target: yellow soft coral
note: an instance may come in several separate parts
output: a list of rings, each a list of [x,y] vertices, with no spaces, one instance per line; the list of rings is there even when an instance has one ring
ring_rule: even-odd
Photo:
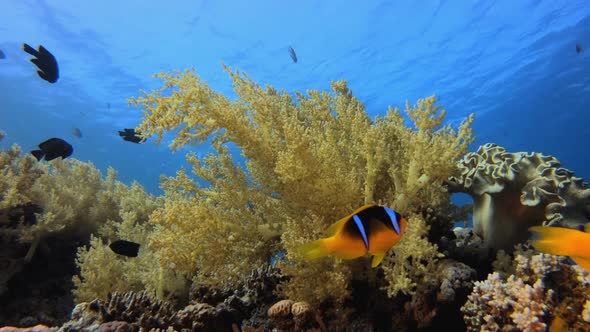
[[[0,245],[19,243],[29,248],[25,257],[0,255],[0,265],[9,264],[11,268],[0,271],[0,293],[4,283],[10,279],[18,269],[11,264],[16,261],[22,265],[31,260],[40,244],[47,239],[69,241],[87,241],[93,233],[100,231],[102,239],[93,238],[90,246],[94,248],[93,257],[87,256],[87,249],[80,249],[78,262],[82,272],[82,277],[75,277],[77,289],[75,294],[80,299],[88,300],[94,297],[103,297],[108,291],[122,289],[121,284],[140,285],[156,290],[158,281],[151,281],[152,274],[138,276],[141,271],[149,271],[153,263],[140,260],[131,264],[144,264],[143,269],[132,267],[128,269],[140,271],[130,276],[122,276],[122,269],[114,254],[103,242],[123,238],[133,240],[141,234],[147,234],[151,229],[146,227],[145,232],[137,232],[147,220],[149,215],[159,205],[158,200],[151,196],[137,183],[128,186],[116,180],[116,172],[112,169],[108,170],[106,177],[90,162],[84,162],[74,159],[57,159],[50,162],[39,162],[29,155],[21,156],[21,149],[15,144],[10,150],[0,152],[0,234],[3,241]],[[22,211],[24,206],[34,206],[35,220],[25,220]],[[126,280],[118,283],[111,280]],[[15,216],[21,218],[15,222]]]
[[[406,111],[414,127],[406,127],[404,115],[397,109],[390,108],[384,116],[371,119],[364,110],[364,105],[353,96],[345,81],[333,82],[329,93],[312,90],[293,96],[270,87],[262,87],[243,74],[226,67],[238,98],[232,100],[214,91],[191,70],[156,75],[164,81],[162,88],[129,100],[130,104],[143,107],[144,119],[137,128],[145,136],[156,135],[159,143],[165,133],[174,130],[176,135],[170,146],[176,150],[186,145],[200,144],[210,140],[217,153],[200,160],[193,155],[189,156],[193,174],[209,182],[211,187],[201,188],[183,172],[164,183],[168,203],[151,218],[158,226],[151,243],[162,252],[160,264],[171,264],[191,277],[215,276],[209,282],[226,282],[222,275],[237,276],[256,263],[266,258],[269,248],[284,247],[293,266],[283,268],[293,277],[284,290],[291,298],[308,300],[315,303],[331,295],[341,301],[346,295],[346,283],[351,273],[344,265],[324,259],[316,265],[297,265],[298,258],[293,250],[297,245],[318,237],[328,225],[365,203],[375,202],[390,206],[408,214],[426,207],[439,208],[448,205],[448,195],[441,183],[456,171],[455,161],[466,152],[467,147],[472,141],[471,116],[463,122],[457,132],[449,126],[442,126],[445,111],[436,106],[434,96],[421,100],[413,108],[408,104]],[[231,158],[225,143],[235,143],[246,159],[245,170]],[[424,245],[415,248],[429,253],[423,257],[433,257],[427,241],[423,240]],[[275,240],[274,234],[281,234],[280,247]],[[419,277],[421,273],[407,273]],[[422,237],[423,233],[417,232],[416,237]]]
[[[438,252],[437,246],[429,242],[426,237],[428,231],[428,227],[422,218],[416,215],[412,215],[408,220],[408,224],[405,235],[397,246],[393,248],[394,255],[387,256],[382,265],[386,278],[389,282],[385,289],[391,298],[401,292],[407,294],[413,294],[416,289],[418,281],[425,282],[429,280],[434,280],[437,278],[433,274],[435,260],[443,255]]]

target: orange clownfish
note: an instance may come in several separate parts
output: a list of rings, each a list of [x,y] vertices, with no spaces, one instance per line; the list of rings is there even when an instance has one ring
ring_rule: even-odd
[[[568,256],[577,264],[590,273],[590,224],[585,224],[585,232],[574,229],[558,227],[551,227],[535,226],[528,229],[537,234],[539,239],[533,239],[532,244],[536,250],[553,255]]]
[[[368,254],[373,255],[371,267],[376,267],[381,263],[387,251],[397,243],[401,238],[405,229],[407,222],[400,214],[390,208],[373,204],[368,204],[359,208],[347,216],[339,220],[330,226],[327,231],[328,237],[302,245],[297,250],[308,260],[314,260],[329,255],[333,255],[342,259],[354,259]]]

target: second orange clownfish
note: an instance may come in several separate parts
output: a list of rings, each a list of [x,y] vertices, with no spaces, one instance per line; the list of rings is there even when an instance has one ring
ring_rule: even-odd
[[[373,255],[371,267],[376,267],[380,264],[388,250],[400,240],[406,227],[407,221],[397,212],[390,208],[373,204],[367,204],[354,211],[349,215],[339,220],[330,226],[327,231],[328,237],[302,245],[298,249],[305,259],[312,260],[331,255],[344,259],[354,259],[368,254]]]
[[[558,227],[549,227],[539,226],[531,227],[529,230],[536,234],[536,238],[532,240],[532,244],[536,250],[553,255],[568,256],[577,264],[590,273],[590,223],[585,225],[584,231],[574,229]]]

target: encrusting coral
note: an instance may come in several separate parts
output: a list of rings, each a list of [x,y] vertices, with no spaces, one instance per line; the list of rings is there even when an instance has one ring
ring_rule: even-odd
[[[469,297],[469,301],[464,307],[465,316],[469,327],[468,331],[508,331],[516,329],[524,331],[545,331],[546,325],[542,318],[549,307],[552,297],[552,291],[546,291],[541,279],[537,280],[532,286],[524,283],[521,279],[511,275],[506,281],[502,281],[499,274],[495,272],[490,274],[487,280],[476,282],[473,293]]]
[[[576,331],[587,331],[590,327],[590,323],[584,320],[583,312],[590,297],[588,290],[590,283],[587,272],[578,266],[568,264],[564,257],[534,252],[523,245],[517,245],[514,254],[514,259],[499,250],[494,266],[497,271],[489,274],[487,280],[476,282],[472,292],[462,309],[468,331],[512,331],[516,329],[526,331],[545,331],[556,319],[561,320],[564,328]]]
[[[543,155],[539,153],[527,153],[523,152],[509,153],[503,147],[489,143],[479,147],[476,153],[468,153],[457,164],[461,171],[460,176],[452,176],[447,184],[452,192],[464,192],[472,196],[474,203],[473,211],[474,231],[483,238],[487,246],[496,249],[511,250],[515,244],[525,241],[530,235],[527,228],[542,223],[547,226],[557,224],[568,227],[574,227],[586,223],[590,214],[590,190],[583,179],[575,177],[573,172],[561,167],[560,163],[555,157]]]
[[[101,330],[113,325],[123,325],[131,331],[229,331],[240,326],[242,330],[264,328],[272,326],[272,322],[267,316],[267,309],[278,300],[273,292],[282,277],[277,269],[267,265],[252,271],[248,277],[241,281],[238,287],[221,289],[195,284],[191,288],[189,302],[179,306],[177,300],[175,304],[155,298],[153,291],[110,293],[104,300],[98,299],[78,304],[72,312],[71,319],[59,329],[60,332]],[[305,308],[294,308],[295,324],[309,324],[310,320]]]
[[[307,241],[318,238],[328,225],[363,204],[373,202],[389,206],[407,215],[427,207],[438,209],[449,204],[449,195],[442,183],[456,171],[456,160],[465,153],[472,140],[472,116],[465,120],[457,130],[442,125],[446,112],[436,105],[434,96],[419,101],[414,107],[407,103],[406,113],[414,127],[404,126],[406,119],[398,109],[390,108],[383,117],[370,118],[344,81],[333,81],[330,92],[310,91],[292,96],[268,86],[263,88],[245,75],[226,67],[238,98],[234,101],[214,91],[191,70],[155,75],[164,81],[162,88],[129,100],[130,104],[143,107],[144,119],[136,129],[145,137],[156,135],[159,143],[167,131],[174,131],[175,137],[170,146],[176,151],[184,146],[210,142],[216,152],[200,159],[193,154],[188,156],[193,174],[209,183],[209,187],[202,188],[183,171],[163,183],[166,204],[153,214],[150,221],[157,224],[149,242],[158,252],[159,265],[199,281],[220,284],[235,282],[253,267],[268,260],[273,252],[285,248],[289,263],[281,265],[283,272],[291,277],[282,289],[287,297],[316,304],[328,297],[340,301],[348,295],[347,284],[350,278],[350,267],[333,259],[324,259],[312,264],[302,264],[293,248]],[[436,258],[435,249],[424,239],[426,227],[420,226],[420,215],[415,215],[415,239],[407,239],[414,251],[396,256],[395,261],[413,258],[415,265],[405,265],[388,276],[392,294],[410,289],[415,281],[407,278],[423,277],[424,265]],[[245,159],[243,164],[231,156],[229,143],[235,144]]]

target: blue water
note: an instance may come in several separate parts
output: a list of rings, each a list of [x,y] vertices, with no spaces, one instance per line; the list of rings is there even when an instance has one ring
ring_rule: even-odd
[[[590,0],[546,1],[333,1],[226,1],[147,1],[1,0],[0,5],[0,48],[7,56],[0,60],[0,129],[8,134],[0,144],[1,149],[18,142],[26,152],[48,137],[61,137],[74,144],[74,158],[91,161],[103,171],[110,165],[118,170],[120,179],[126,182],[137,179],[151,192],[158,193],[159,174],[172,175],[184,162],[185,149],[173,154],[165,144],[157,146],[150,140],[142,146],[122,141],[116,131],[125,127],[134,127],[140,122],[141,110],[127,106],[126,99],[159,86],[160,82],[151,78],[152,73],[193,67],[216,90],[234,97],[229,79],[222,69],[222,63],[244,71],[258,82],[290,91],[329,88],[330,80],[345,79],[371,115],[384,114],[388,105],[404,106],[406,101],[437,94],[441,105],[448,110],[448,119],[453,125],[473,111],[478,116],[474,125],[478,139],[471,149],[487,142],[496,142],[511,151],[536,151],[554,155],[579,176],[590,179],[586,145],[590,131]],[[60,66],[60,80],[54,85],[38,78],[28,55],[21,50],[22,41],[35,46],[42,44],[56,56]],[[293,64],[288,52],[289,45],[296,51],[299,61]],[[83,138],[76,138],[70,133],[73,127],[81,128]],[[577,42],[586,48],[580,55],[574,50]],[[203,154],[207,146],[189,148]]]

